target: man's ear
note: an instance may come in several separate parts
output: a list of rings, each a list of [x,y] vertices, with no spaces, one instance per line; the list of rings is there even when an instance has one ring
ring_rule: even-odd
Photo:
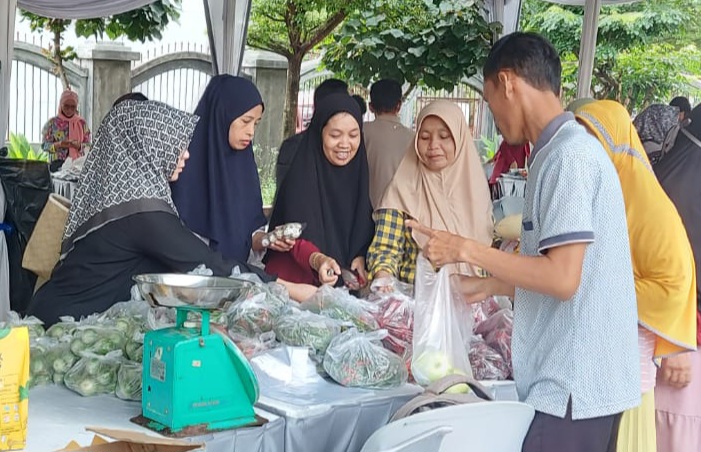
[[[504,71],[500,71],[497,75],[498,85],[498,89],[507,100],[511,100],[514,96],[515,78],[515,74],[511,71],[506,70]]]

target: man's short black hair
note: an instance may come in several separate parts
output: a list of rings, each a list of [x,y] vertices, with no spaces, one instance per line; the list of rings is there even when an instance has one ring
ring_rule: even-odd
[[[523,79],[530,85],[542,91],[550,90],[559,97],[561,89],[561,77],[562,67],[558,52],[548,40],[535,33],[516,32],[505,36],[495,43],[490,52],[483,69],[484,81],[497,76],[499,71],[509,69],[514,71],[516,75]]]
[[[678,96],[670,101],[669,105],[679,108],[680,112],[684,113],[687,118],[692,110],[690,102],[688,98],[682,96]]]
[[[148,101],[149,99],[143,94],[139,92],[130,92],[132,93],[128,93],[121,96],[114,102],[113,107],[114,107],[125,101],[129,100],[140,101]]]
[[[315,108],[321,100],[329,95],[339,93],[343,93],[348,94],[348,87],[347,83],[341,80],[332,78],[324,81],[318,85],[314,92],[313,100]]]
[[[357,94],[353,94],[352,97],[358,104],[360,108],[361,114],[363,116],[366,114],[367,110],[367,105],[363,97]]]
[[[370,102],[372,107],[376,114],[389,113],[394,112],[400,103],[402,98],[402,88],[400,83],[395,80],[389,79],[383,79],[376,82],[371,86],[370,93]]]

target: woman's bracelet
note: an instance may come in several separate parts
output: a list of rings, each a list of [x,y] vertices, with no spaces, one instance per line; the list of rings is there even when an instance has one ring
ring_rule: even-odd
[[[310,266],[314,271],[318,271],[319,267],[319,258],[323,258],[323,254],[319,252],[315,252],[311,254],[309,261]]]

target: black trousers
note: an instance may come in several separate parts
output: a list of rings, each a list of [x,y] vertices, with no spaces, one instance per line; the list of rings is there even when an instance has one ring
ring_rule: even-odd
[[[622,413],[614,415],[596,418],[580,420],[572,420],[571,401],[568,405],[567,412],[564,419],[537,412],[524,441],[522,452],[615,452]]]

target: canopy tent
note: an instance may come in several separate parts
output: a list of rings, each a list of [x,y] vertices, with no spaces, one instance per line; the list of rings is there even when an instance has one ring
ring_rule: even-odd
[[[585,12],[579,58],[577,93],[577,98],[591,97],[591,85],[593,72],[595,52],[597,40],[598,23],[601,5],[610,5],[634,3],[640,0],[545,0],[554,3],[568,5],[573,5],[584,6]]]
[[[113,15],[139,8],[150,3],[154,0],[0,0],[0,36],[4,37],[0,46],[0,109],[0,137],[5,138],[8,116],[10,83],[13,53],[15,20],[17,7],[43,16],[68,19],[80,19]],[[237,74],[240,70],[250,8],[250,0],[203,0],[207,17],[214,73],[226,73]]]

